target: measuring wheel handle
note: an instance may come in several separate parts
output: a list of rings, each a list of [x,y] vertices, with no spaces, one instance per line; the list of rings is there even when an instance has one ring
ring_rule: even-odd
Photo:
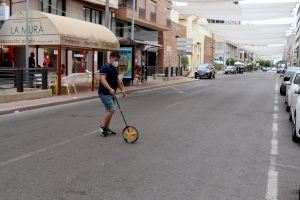
[[[123,139],[124,139],[126,143],[130,143],[132,144],[136,142],[138,140],[139,136],[138,130],[134,127],[132,126],[128,126],[124,128],[122,133]]]

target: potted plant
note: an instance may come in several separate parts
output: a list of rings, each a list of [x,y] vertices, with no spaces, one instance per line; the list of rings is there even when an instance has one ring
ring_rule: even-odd
[[[183,68],[182,75],[182,76],[187,77],[189,74],[189,68],[188,70],[189,61],[187,56],[182,56],[180,60],[182,68]]]

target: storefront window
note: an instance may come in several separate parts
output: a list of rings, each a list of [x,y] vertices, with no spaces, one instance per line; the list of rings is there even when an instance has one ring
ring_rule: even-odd
[[[14,52],[13,47],[2,47],[1,49],[0,66],[1,67],[12,67],[13,65],[14,56]]]
[[[72,73],[85,73],[87,69],[88,71],[89,69],[87,67],[87,61],[86,63],[87,57],[87,52],[83,51],[73,51],[73,59],[72,57],[73,61],[72,68]]]
[[[49,49],[45,48],[44,51],[44,59],[43,63],[45,63],[45,67],[49,68],[47,69],[51,71],[56,71],[57,67],[57,63],[58,51],[54,49]]]

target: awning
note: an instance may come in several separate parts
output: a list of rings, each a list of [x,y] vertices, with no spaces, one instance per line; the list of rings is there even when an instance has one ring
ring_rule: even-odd
[[[88,22],[71,18],[51,14],[33,10],[29,11],[29,25],[28,29],[29,33],[29,45],[34,46],[55,46],[60,45],[66,47],[100,50],[118,50],[120,45],[116,36],[110,30],[103,26]],[[24,46],[26,41],[25,38],[27,30],[26,29],[25,12],[21,11],[11,16],[3,25],[0,31],[0,45],[17,46]]]

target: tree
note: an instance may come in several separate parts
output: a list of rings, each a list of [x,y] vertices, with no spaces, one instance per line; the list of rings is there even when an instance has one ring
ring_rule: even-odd
[[[229,58],[226,60],[226,64],[227,66],[234,65],[235,61],[233,58]]]
[[[181,66],[185,69],[189,64],[189,60],[187,56],[182,56],[181,59]]]

